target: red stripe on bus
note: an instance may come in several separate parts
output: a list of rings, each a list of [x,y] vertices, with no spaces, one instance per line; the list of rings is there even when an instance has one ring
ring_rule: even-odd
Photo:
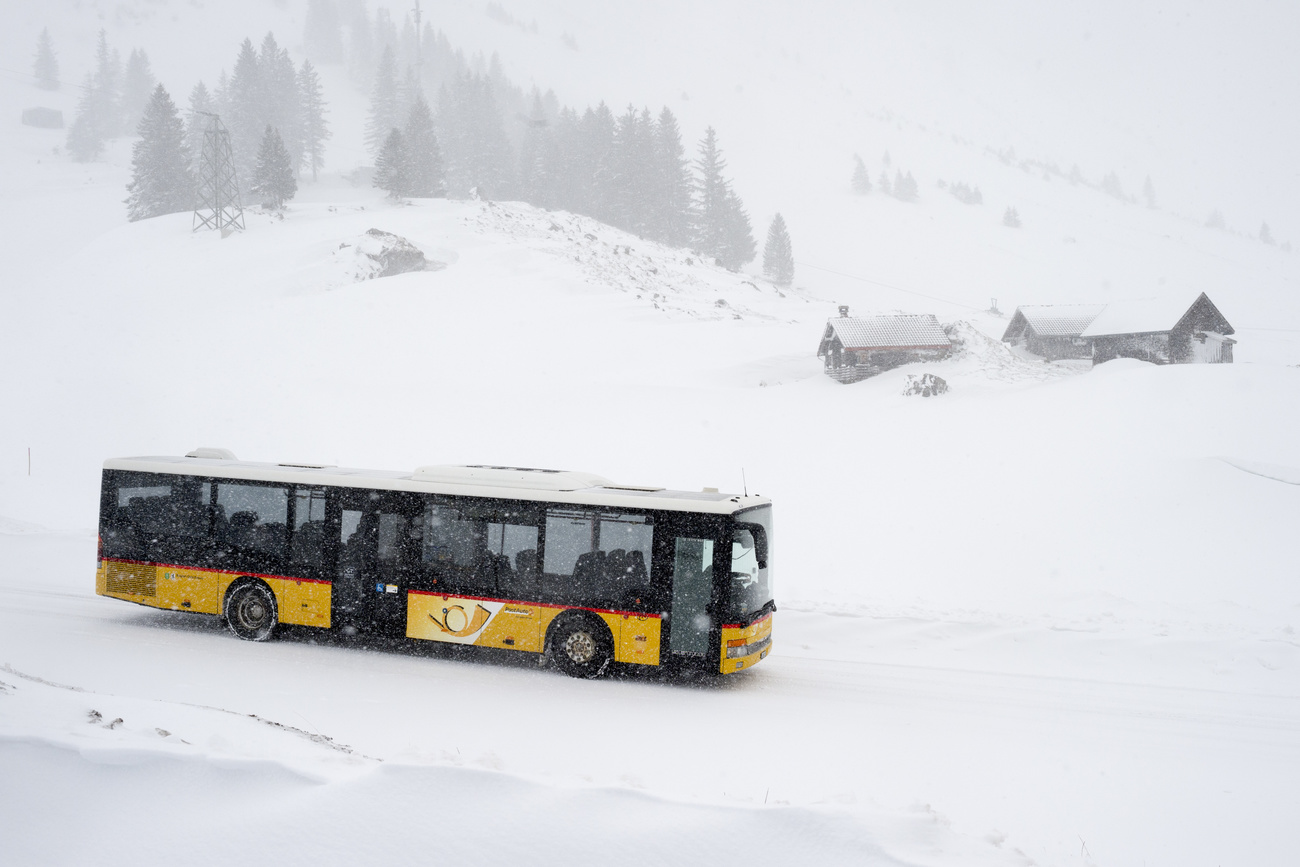
[[[769,612],[767,615],[745,626],[742,626],[738,624],[725,624],[720,628],[729,629],[745,629],[760,624],[771,617],[773,615]]]
[[[643,612],[602,609],[576,605],[558,605],[545,603],[472,596],[447,592],[435,591],[407,590],[408,594],[437,596],[449,599],[462,599],[474,601],[485,601],[500,602],[504,604],[513,605],[549,608],[559,610],[581,610],[614,615],[622,615],[661,619],[659,614]]]
[[[185,566],[183,565],[131,560],[118,558],[104,558],[104,562],[149,566],[167,569],[206,572],[300,582],[324,584],[329,585],[333,583],[329,580],[305,578],[293,576],[277,575],[203,567]]]

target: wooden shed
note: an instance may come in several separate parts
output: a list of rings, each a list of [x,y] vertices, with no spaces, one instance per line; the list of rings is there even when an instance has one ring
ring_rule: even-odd
[[[902,314],[850,317],[846,306],[841,306],[839,316],[828,320],[817,354],[823,359],[826,374],[842,383],[855,382],[909,362],[938,360],[947,357],[953,346],[934,314]]]
[[[1188,305],[1186,297],[1176,301],[1152,300],[1109,304],[1083,331],[1081,336],[1092,342],[1094,364],[1117,358],[1133,358],[1160,364],[1201,363],[1229,363],[1233,362],[1234,329],[1204,292]]]
[[[1020,347],[1049,361],[1064,359],[1088,359],[1092,357],[1092,341],[1082,336],[1083,332],[1106,307],[1100,305],[1050,305],[1018,307],[1002,337],[1002,341]]]

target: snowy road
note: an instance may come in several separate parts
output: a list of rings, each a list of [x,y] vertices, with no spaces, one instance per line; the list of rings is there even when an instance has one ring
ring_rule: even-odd
[[[416,801],[420,787],[455,785],[495,802],[538,786],[549,794],[523,803],[504,835],[520,843],[555,824],[544,816],[555,798],[576,799],[610,815],[600,834],[632,833],[640,810],[649,821],[706,829],[708,817],[729,816],[760,863],[791,863],[793,841],[833,862],[874,851],[879,863],[1185,864],[1270,863],[1300,806],[1292,780],[1300,770],[1300,695],[1265,678],[1226,678],[1222,688],[1177,682],[1138,649],[1097,634],[912,622],[904,630],[883,618],[834,616],[814,611],[783,612],[775,656],[751,674],[718,682],[684,684],[650,677],[584,682],[566,679],[521,657],[457,657],[436,646],[360,649],[302,630],[263,646],[236,641],[213,619],[136,608],[92,595],[93,535],[0,535],[0,683],[0,760],[10,781],[37,772],[59,778],[59,767],[92,746],[156,757],[160,729],[203,756],[334,783],[334,809],[356,812],[376,773],[405,778]],[[42,820],[32,801],[5,787],[4,836]],[[164,813],[207,801],[198,771],[180,775]],[[109,731],[87,720],[88,710],[123,723]],[[258,737],[240,733],[252,713],[262,722]],[[1254,652],[1208,645],[1183,654]],[[468,794],[457,821],[474,822]],[[783,843],[762,842],[782,827]],[[389,793],[407,789],[385,776]],[[66,863],[86,854],[70,848]]]

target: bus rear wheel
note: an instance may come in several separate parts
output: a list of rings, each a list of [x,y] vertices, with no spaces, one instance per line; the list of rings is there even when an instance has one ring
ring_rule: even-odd
[[[251,641],[265,641],[271,638],[278,621],[276,601],[274,595],[266,585],[259,582],[249,582],[235,587],[227,595],[225,607],[225,620],[231,631],[239,638]]]
[[[608,668],[613,656],[613,641],[608,629],[603,622],[591,617],[581,616],[570,616],[553,626],[549,643],[552,659],[560,670],[573,677],[592,678],[601,675]]]

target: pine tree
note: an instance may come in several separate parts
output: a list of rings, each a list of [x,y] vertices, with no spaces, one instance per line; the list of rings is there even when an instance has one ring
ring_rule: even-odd
[[[417,94],[415,103],[411,107],[402,137],[405,147],[406,160],[405,185],[399,194],[417,197],[440,197],[446,195],[446,181],[441,152],[436,136],[432,113],[423,96]]]
[[[287,50],[279,47],[272,33],[268,32],[262,43],[258,57],[259,76],[262,90],[261,118],[263,127],[270,125],[276,128],[292,160],[295,170],[302,161],[304,153],[304,141],[301,100],[296,71]]]
[[[616,127],[614,116],[603,100],[594,110],[590,108],[586,110],[580,123],[580,143],[577,155],[577,169],[580,185],[579,198],[575,210],[601,220],[608,219],[612,204],[612,173],[610,164]]]
[[[123,129],[121,121],[120,106],[120,91],[121,65],[118,53],[107,44],[106,30],[100,29],[98,38],[93,89],[93,117],[103,139],[114,137]]]
[[[646,236],[648,224],[648,208],[653,168],[653,154],[652,123],[648,110],[638,113],[634,106],[629,105],[626,112],[617,122],[609,163],[609,221],[612,225],[642,236]]]
[[[651,232],[655,239],[673,246],[685,246],[690,242],[692,195],[690,165],[685,156],[677,121],[672,112],[665,106],[660,113],[654,132],[655,187],[656,201]]]
[[[140,138],[132,148],[132,179],[128,186],[128,219],[134,221],[161,215],[190,210],[194,205],[195,183],[191,168],[184,127],[176,107],[161,83],[156,88],[137,129]]]
[[[695,180],[693,244],[703,254],[720,258],[725,246],[728,184],[723,174],[726,163],[718,146],[715,129],[709,126],[699,146],[699,155],[695,162],[696,175]]]
[[[82,93],[74,119],[69,129],[66,145],[73,159],[79,162],[88,162],[94,160],[102,153],[106,141],[102,122],[98,115],[98,101],[94,76],[88,73],[82,86]]]
[[[775,216],[769,229],[763,255],[763,273],[779,286],[790,286],[794,277],[794,262],[791,241],[784,221],[779,211]]]
[[[878,180],[878,185],[881,192],[887,195],[892,195],[893,191],[887,169],[882,169],[881,173]]]
[[[319,78],[314,68],[309,60],[304,60],[297,77],[301,115],[303,143],[303,162],[311,171],[313,181],[317,179],[319,169],[323,167],[324,144],[332,135],[325,117],[326,107]]]
[[[446,164],[447,188],[452,195],[465,195],[475,189],[481,197],[506,198],[513,189],[515,162],[513,150],[505,132],[502,115],[495,98],[490,80],[484,75],[465,73],[457,76],[440,94],[437,124]]]
[[[872,187],[868,172],[862,158],[855,152],[854,157],[855,164],[851,182],[851,188],[853,193],[859,195],[864,195],[870,192]]]
[[[370,107],[365,129],[365,146],[372,155],[377,155],[386,144],[390,132],[400,124],[395,66],[392,48],[386,46],[383,51],[371,91]]]
[[[1270,228],[1266,222],[1262,222],[1259,234],[1259,239],[1264,243],[1270,245],[1274,245],[1275,241]]]
[[[404,195],[408,187],[407,171],[409,164],[409,158],[404,140],[400,130],[393,128],[390,132],[376,158],[373,186],[387,191],[392,198],[399,198]]]
[[[1013,207],[1008,207],[1004,213],[1002,222],[1004,226],[1015,228],[1020,228],[1022,224],[1017,210]]]
[[[267,125],[259,150],[249,191],[262,198],[264,208],[279,210],[297,193],[297,182],[293,161],[278,131]]]
[[[1206,221],[1205,225],[1210,228],[1219,229],[1226,229],[1226,220],[1222,211],[1216,208],[1211,212]]]
[[[33,64],[33,74],[39,87],[46,90],[56,90],[60,89],[59,69],[48,28],[44,28],[38,38],[36,53]]]
[[[1122,186],[1118,174],[1113,171],[1106,174],[1101,183],[1101,189],[1108,194],[1118,199],[1123,199],[1124,197]]]
[[[133,49],[128,58],[123,79],[121,101],[121,115],[125,130],[133,130],[137,127],[146,107],[152,98],[157,82],[153,74],[147,54],[142,49]]]
[[[756,245],[749,216],[739,197],[728,184],[724,201],[725,222],[724,237],[724,246],[718,257],[724,266],[730,270],[736,270],[754,259],[757,251]]]
[[[531,107],[527,117],[520,149],[519,166],[519,191],[522,199],[536,206],[549,209],[556,205],[555,179],[555,150],[554,135],[539,90],[534,86],[531,96]]]
[[[264,90],[258,56],[250,39],[246,38],[242,43],[235,65],[224,94],[227,105],[219,112],[229,131],[234,162],[242,186],[246,191],[256,164],[257,154],[267,121],[265,110]]]
[[[1143,194],[1146,202],[1146,206],[1150,209],[1156,209],[1156,198],[1154,188],[1149,174],[1144,180]]]

